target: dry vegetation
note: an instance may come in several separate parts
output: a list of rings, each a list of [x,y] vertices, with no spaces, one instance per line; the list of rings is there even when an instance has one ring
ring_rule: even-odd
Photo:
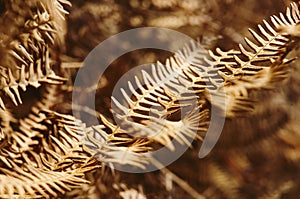
[[[298,51],[300,23],[299,3],[285,0],[222,0],[127,0],[69,0],[0,0],[0,107],[0,198],[75,198],[79,199],[114,198],[136,199],[153,198],[210,198],[214,199],[253,198],[279,198],[298,199],[300,194],[300,142],[299,121],[300,91]],[[184,46],[177,46],[181,51],[174,55],[169,52],[152,49],[137,50],[121,56],[111,64],[99,81],[95,102],[100,124],[84,123],[72,115],[72,96],[74,80],[78,71],[89,52],[102,41],[115,34],[134,28],[148,26],[169,28],[187,34],[201,43],[193,42]],[[151,85],[155,88],[144,91],[140,88],[133,98],[135,104],[128,113],[120,112],[113,113],[124,122],[116,125],[110,112],[112,90],[120,77],[135,66],[146,63],[164,62],[174,59],[164,78],[151,80]],[[143,168],[152,161],[144,153],[165,146],[173,139],[185,144],[185,137],[195,137],[189,130],[198,130],[198,137],[184,155],[167,167],[159,171],[138,174],[121,172],[110,168],[105,165],[115,163]],[[202,159],[197,156],[208,126],[212,107],[216,107],[227,117],[219,142],[209,155]],[[179,109],[190,105],[190,95],[198,102],[196,109],[178,118]],[[225,91],[226,108],[210,99],[209,94],[218,95],[221,88]],[[134,137],[135,133],[144,132],[145,136],[154,134],[159,129],[164,133],[159,136],[148,138]],[[92,112],[91,107],[73,106],[87,116]],[[126,100],[117,99],[112,102],[122,110],[126,105]],[[171,80],[178,83],[175,90],[165,79],[171,74],[175,77]],[[150,112],[152,105],[165,108],[156,112],[159,120]],[[132,150],[131,156],[120,161],[118,154]],[[165,71],[165,65],[155,64],[152,71]],[[203,59],[203,49],[197,45],[203,46],[211,59]],[[167,45],[177,45],[166,38],[160,39]],[[90,92],[86,89],[76,88],[80,92]],[[118,45],[123,45],[127,41],[119,41]],[[146,100],[150,96],[155,97],[152,101]],[[133,77],[130,84],[137,84]],[[138,78],[145,81],[145,75]],[[152,128],[145,130],[150,123]],[[179,103],[183,98],[186,103]],[[149,73],[150,78],[156,74]],[[134,116],[134,122],[129,121]],[[87,99],[78,99],[82,102]]]

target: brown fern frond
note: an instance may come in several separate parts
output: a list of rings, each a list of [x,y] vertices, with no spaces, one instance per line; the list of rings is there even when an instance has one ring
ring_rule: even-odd
[[[200,119],[206,117],[207,113],[206,107],[200,109],[194,108],[198,111],[189,110],[197,115],[197,117],[188,117],[193,114],[182,113],[181,118],[177,118],[178,122],[171,121],[170,117],[184,107],[191,107],[196,105],[201,98],[201,94],[207,89],[216,89],[217,84],[222,81],[221,77],[217,74],[218,69],[213,66],[209,66],[206,52],[196,41],[191,41],[184,49],[175,53],[174,57],[167,59],[165,65],[158,63],[151,66],[151,73],[142,70],[142,80],[136,76],[134,82],[128,81],[128,88],[121,88],[122,99],[117,100],[113,95],[112,100],[113,104],[112,106],[114,114],[118,124],[118,128],[135,137],[147,137],[164,145],[168,145],[173,137],[181,143],[187,143],[184,137],[197,137],[196,135],[187,133],[189,128],[194,129],[197,133],[197,125],[203,125],[207,121]],[[194,122],[191,122],[198,119],[199,124],[188,126]],[[179,130],[176,134],[174,128]],[[215,73],[211,73],[208,71],[214,71]],[[184,129],[178,128],[180,125]]]
[[[2,168],[0,169],[4,174],[0,174],[0,181],[1,185],[0,194],[1,198],[13,198],[17,197],[28,198],[40,198],[42,197],[47,198],[56,197],[62,194],[66,191],[71,190],[71,187],[79,186],[83,183],[87,183],[87,181],[82,178],[83,174],[79,171],[69,172],[58,172],[46,170],[45,169],[32,167],[31,165],[25,165],[23,169],[14,164],[13,167],[14,171]]]
[[[29,194],[31,196],[35,195],[39,196],[41,195],[48,198],[52,196],[57,196],[56,191],[62,194],[66,191],[87,182],[84,178],[84,174],[99,167],[99,163],[92,157],[90,153],[84,150],[82,146],[81,140],[83,129],[78,127],[79,123],[72,116],[44,111],[45,119],[40,121],[40,125],[47,128],[39,128],[39,134],[32,133],[31,135],[18,132],[12,132],[11,138],[2,144],[0,156],[1,172],[11,179],[7,185],[0,185],[4,188],[0,194],[1,198],[7,196],[20,195],[20,197],[24,197]],[[30,132],[27,128],[26,132]]]
[[[52,67],[50,52],[49,46],[54,44],[57,39],[57,25],[53,20],[53,16],[50,15],[49,9],[53,12],[65,14],[59,1],[55,0],[50,0],[47,4],[55,4],[56,6],[50,8],[41,2],[37,1],[16,2],[9,4],[4,17],[2,17],[0,22],[1,26],[1,34],[3,39],[1,45],[1,56],[5,57],[0,64],[4,69],[1,73],[0,87],[3,92],[10,97],[14,104],[17,105],[22,102],[19,91],[19,88],[25,91],[28,85],[39,87],[41,83],[45,82],[53,84],[61,83],[64,79],[56,75]]]
[[[293,37],[290,36],[296,36],[296,32],[291,33],[291,29],[295,29],[299,26],[300,18],[298,7],[296,3],[292,3],[290,8],[288,8],[286,14],[284,15],[280,12],[280,17],[274,16],[271,17],[271,24],[264,20],[264,26],[258,25],[259,32],[256,32],[250,28],[249,30],[258,44],[254,43],[250,39],[245,38],[247,45],[246,47],[240,44],[238,51],[229,51],[225,52],[219,49],[216,50],[217,54],[216,54],[211,51],[209,52],[214,61],[216,66],[221,69],[219,71],[220,76],[224,79],[224,83],[220,87],[225,89],[227,105],[226,107],[227,116],[232,116],[237,112],[247,106],[248,94],[251,90],[263,89],[269,89],[286,78],[289,70],[286,66],[293,59],[286,59],[286,56],[292,48],[293,42]]]

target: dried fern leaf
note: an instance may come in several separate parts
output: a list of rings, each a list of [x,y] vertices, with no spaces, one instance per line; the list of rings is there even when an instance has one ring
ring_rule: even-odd
[[[68,172],[59,172],[49,171],[32,167],[31,166],[27,166],[28,171],[24,171],[19,168],[17,169],[15,165],[14,170],[18,171],[11,171],[6,169],[0,168],[0,170],[6,175],[0,174],[0,179],[1,187],[0,194],[1,198],[13,198],[17,197],[26,198],[40,198],[42,197],[47,198],[56,197],[60,194],[62,194],[71,189],[70,187],[79,186],[83,183],[87,183],[88,182],[82,179],[83,173],[78,172],[76,175]]]
[[[193,100],[199,100],[204,97],[214,105],[218,106],[222,109],[226,109],[227,117],[231,116],[238,112],[249,112],[252,107],[252,103],[248,96],[249,90],[253,89],[268,88],[275,82],[280,81],[286,77],[287,71],[285,66],[290,60],[284,59],[289,50],[290,38],[284,34],[277,32],[278,26],[294,26],[299,22],[298,8],[292,3],[292,9],[287,12],[286,17],[287,21],[282,14],[280,19],[276,18],[280,25],[273,23],[274,29],[268,22],[264,21],[265,27],[259,25],[260,34],[250,30],[255,39],[260,44],[256,44],[246,38],[249,50],[240,45],[240,50],[236,51],[233,50],[226,52],[219,49],[216,50],[219,55],[209,52],[211,60],[204,50],[195,42],[193,42],[167,60],[165,65],[159,63],[151,66],[151,73],[142,70],[142,79],[135,77],[133,82],[128,81],[128,88],[122,88],[121,91],[123,99],[118,100],[112,96],[113,107],[113,111],[118,124],[112,132],[118,131],[128,133],[135,137],[153,137],[152,139],[164,145],[170,142],[171,138],[176,138],[182,143],[186,143],[185,137],[183,132],[179,132],[169,128],[174,125],[175,129],[180,129],[176,125],[188,118],[185,114],[178,122],[168,121],[169,113],[168,108],[173,107],[177,110],[185,106],[191,105]],[[179,100],[183,101],[186,100],[187,104],[178,104]],[[225,93],[221,93],[223,88]],[[214,99],[212,102],[211,94]],[[152,136],[158,134],[160,136]]]
[[[118,129],[134,137],[147,137],[164,145],[170,142],[171,139],[176,137],[180,143],[186,143],[184,132],[180,131],[174,134],[169,128],[181,129],[177,127],[185,124],[179,118],[179,122],[170,121],[169,116],[178,111],[182,108],[197,104],[199,99],[201,99],[201,95],[205,90],[216,89],[216,86],[223,80],[217,73],[218,69],[213,66],[208,58],[207,52],[195,41],[191,41],[190,44],[186,45],[183,50],[179,51],[172,57],[166,60],[165,65],[158,63],[151,66],[151,73],[142,70],[142,78],[140,79],[136,76],[133,83],[129,81],[128,88],[122,88],[121,91],[123,99],[118,100],[112,96],[113,108],[113,112],[118,125]],[[190,121],[187,113],[182,113],[181,117],[185,121]],[[200,112],[199,119],[207,113],[204,107]],[[146,125],[152,128],[145,128],[148,130],[143,130]],[[160,136],[152,136],[158,134]],[[170,144],[170,149],[173,147]]]
[[[41,99],[32,109],[31,113],[24,119],[19,120],[18,127],[10,130],[0,149],[0,163],[3,173],[7,170],[12,171],[9,175],[21,176],[17,179],[13,176],[11,180],[21,185],[28,183],[25,177],[21,177],[24,172],[28,172],[28,165],[33,169],[43,170],[42,174],[45,179],[39,178],[34,180],[37,184],[41,183],[47,179],[49,183],[46,190],[46,185],[39,187],[33,187],[33,193],[38,197],[54,197],[57,189],[61,195],[67,190],[72,190],[74,184],[81,184],[87,182],[83,180],[85,173],[90,171],[99,167],[99,163],[88,152],[83,150],[81,139],[84,126],[80,127],[80,123],[70,116],[57,113],[50,112],[44,109],[52,107],[58,100],[57,88],[54,84],[46,87]],[[70,181],[60,181],[56,183],[56,181],[51,182],[51,176],[55,175],[65,174]],[[14,197],[18,195],[23,198],[22,194],[28,192],[19,188],[13,192]],[[9,197],[5,190],[0,197]],[[25,183],[19,181],[25,180]],[[0,186],[3,186],[1,181]],[[75,180],[73,184],[72,179]],[[13,183],[11,186],[15,186]],[[17,174],[16,172],[22,173]]]
[[[50,13],[61,13],[62,17],[66,14],[59,0],[45,1],[45,4],[40,1],[35,0],[33,1],[27,1],[7,2],[7,9],[0,21],[1,26],[0,33],[3,39],[0,48],[1,56],[5,58],[1,60],[0,64],[4,69],[0,76],[0,88],[12,101],[16,105],[22,103],[18,89],[20,88],[25,91],[28,85],[39,87],[44,82],[54,84],[61,83],[64,79],[56,75],[51,66],[52,65],[49,53],[50,47],[57,39],[58,26],[54,20],[57,19]],[[48,6],[53,4],[56,5],[51,7]]]
[[[272,19],[272,25],[265,21],[264,22],[265,27],[259,25],[259,33],[249,29],[258,45],[246,38],[247,47],[252,50],[248,50],[241,45],[238,51],[231,50],[227,52],[217,49],[218,56],[211,51],[208,53],[212,59],[208,58],[206,53],[197,43],[193,42],[167,60],[165,66],[160,63],[151,66],[151,74],[142,70],[142,79],[137,78],[132,82],[128,82],[128,88],[120,89],[124,99],[118,100],[112,97],[113,109],[115,115],[118,121],[123,121],[124,125],[141,126],[140,121],[150,121],[158,119],[167,118],[169,113],[168,108],[173,107],[177,110],[184,105],[174,103],[179,100],[184,101],[182,96],[188,94],[193,98],[200,99],[202,94],[214,105],[226,110],[227,116],[229,117],[237,113],[250,112],[252,104],[248,97],[248,91],[256,89],[269,88],[276,82],[280,81],[285,78],[288,71],[285,65],[291,61],[285,58],[288,52],[291,40],[286,33],[282,33],[278,31],[279,27],[283,27],[296,26],[299,22],[299,13],[298,8],[294,2],[284,17],[281,13],[280,18]],[[211,97],[215,97],[213,102]]]
[[[25,136],[18,132],[12,132],[12,136],[10,140],[11,144],[4,144],[0,151],[0,155],[1,175],[5,174],[7,178],[11,178],[10,183],[1,182],[0,185],[4,189],[0,193],[0,197],[13,196],[25,197],[34,195],[40,197],[40,196],[48,198],[58,196],[58,194],[63,194],[68,190],[87,182],[84,178],[84,174],[94,169],[99,168],[99,163],[87,151],[83,150],[81,139],[83,130],[77,126],[79,123],[74,118],[60,114],[47,111],[44,111],[45,119],[41,121],[41,125],[47,126],[46,130],[40,130],[40,134],[30,137]]]
[[[284,15],[280,12],[280,17],[274,16],[271,17],[271,24],[264,20],[264,26],[258,25],[259,32],[256,32],[250,28],[249,30],[257,44],[246,38],[245,39],[247,46],[239,45],[239,51],[229,51],[225,52],[219,49],[216,50],[217,55],[211,51],[209,53],[218,68],[221,68],[219,73],[224,80],[223,84],[218,87],[223,88],[226,94],[226,111],[228,117],[233,116],[238,112],[243,111],[243,107],[247,107],[248,101],[249,101],[248,94],[251,90],[264,89],[272,88],[276,83],[280,82],[286,78],[288,73],[288,68],[286,66],[291,60],[285,58],[286,56],[292,48],[293,42],[291,36],[296,36],[296,32],[291,33],[292,30],[298,27],[300,18],[298,6],[296,3],[292,3],[290,8],[288,8],[286,14]]]
[[[282,32],[283,28],[295,26],[299,23],[299,15],[298,6],[293,3],[285,16],[281,13],[279,18],[273,16],[271,25],[264,20],[264,26],[258,25],[259,33],[249,29],[257,44],[246,38],[247,48],[239,44],[239,51],[232,50],[225,52],[219,49],[216,50],[216,54],[209,50],[209,55],[196,42],[192,42],[172,57],[166,60],[165,65],[158,63],[151,66],[151,72],[141,71],[142,79],[135,76],[133,81],[128,81],[128,88],[121,88],[122,100],[112,97],[113,111],[117,125],[113,124],[102,118],[103,125],[98,126],[97,131],[90,129],[87,134],[87,142],[86,146],[104,162],[114,162],[121,158],[123,164],[131,164],[143,168],[144,162],[139,162],[139,154],[131,153],[126,157],[122,150],[130,149],[132,137],[144,137],[148,140],[157,142],[174,149],[169,143],[174,139],[183,144],[188,144],[187,137],[193,137],[188,128],[184,128],[184,121],[193,124],[194,119],[185,113],[178,121],[171,121],[168,117],[174,113],[169,109],[174,108],[175,112],[186,106],[190,106],[195,100],[203,105],[207,103],[203,98],[214,105],[226,110],[227,117],[240,113],[248,112],[252,110],[253,103],[248,95],[249,91],[265,88],[270,88],[274,83],[282,81],[287,75],[288,71],[286,65],[291,61],[285,58],[290,50],[291,39],[287,33]],[[200,110],[200,116],[195,117],[199,120],[206,109]],[[124,149],[117,144],[128,144]],[[196,129],[199,124],[190,126]],[[209,119],[204,117],[204,122]],[[182,100],[185,103],[177,103]],[[125,157],[119,157],[120,153]],[[177,129],[184,129],[183,131]],[[120,136],[126,134],[127,136]]]

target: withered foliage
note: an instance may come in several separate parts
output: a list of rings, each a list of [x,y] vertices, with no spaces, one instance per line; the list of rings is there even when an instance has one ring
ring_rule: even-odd
[[[220,1],[184,0],[131,0],[127,1],[107,0],[76,1],[58,0],[2,0],[1,4],[0,31],[0,113],[1,119],[0,148],[0,198],[194,198],[299,198],[300,158],[299,154],[300,138],[298,119],[299,93],[298,51],[300,15],[298,2],[273,1],[233,0]],[[99,118],[99,124],[86,124],[72,115],[72,109],[94,115],[90,107],[72,105],[72,92],[77,89],[81,92],[89,92],[88,88],[73,88],[74,79],[85,57],[100,42],[122,31],[145,26],[161,27],[173,29],[195,38],[173,54],[151,50],[134,51],[119,58],[112,64],[99,81],[95,103]],[[189,146],[189,139],[195,139],[189,150],[179,159],[166,168],[156,172],[141,174],[124,173],[112,168],[120,165],[144,169],[150,164],[160,164],[147,153],[164,146],[171,154],[176,148],[172,141]],[[220,117],[226,118],[222,134],[215,148],[203,159],[198,159],[198,152],[210,124],[212,108],[216,108]],[[131,68],[145,62],[153,62],[148,71],[138,71],[121,91],[121,99],[110,96],[116,81]],[[163,38],[166,45],[177,45]],[[193,107],[189,112],[180,111],[187,107]],[[125,40],[115,45],[124,45]],[[111,113],[110,106],[115,107]],[[112,113],[117,122],[113,120]]]

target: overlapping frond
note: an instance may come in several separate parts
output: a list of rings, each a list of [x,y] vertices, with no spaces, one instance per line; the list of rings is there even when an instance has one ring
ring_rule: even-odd
[[[22,103],[19,91],[20,88],[25,91],[28,85],[36,87],[39,87],[41,83],[45,82],[53,84],[61,83],[63,78],[57,76],[52,68],[50,50],[50,46],[54,44],[58,39],[57,35],[58,27],[50,12],[60,13],[61,17],[65,15],[66,11],[64,11],[60,1],[53,0],[44,2],[36,1],[28,1],[13,3],[9,6],[0,21],[1,27],[1,36],[3,39],[1,43],[1,56],[6,58],[1,60],[0,87],[4,94],[8,95],[15,105]],[[4,108],[4,104],[1,97],[0,104],[3,109]],[[50,4],[56,5],[50,8]],[[67,1],[63,1],[65,4]]]
[[[1,189],[0,194],[1,198],[8,198],[17,195],[21,197],[27,197],[31,196],[42,197],[55,197],[59,194],[62,194],[71,189],[84,183],[88,183],[84,178],[85,173],[99,167],[98,162],[91,155],[91,154],[83,149],[81,141],[84,125],[80,127],[78,122],[71,116],[45,111],[44,110],[45,117],[36,128],[40,128],[38,134],[33,133],[29,136],[29,129],[26,130],[27,134],[23,134],[20,132],[12,132],[12,136],[7,142],[2,144],[0,151],[1,179],[8,180],[9,184],[1,181]]]
[[[48,85],[41,92],[41,98],[36,104],[32,106],[30,113],[24,119],[12,120],[8,110],[2,110],[5,114],[2,119],[3,133],[4,138],[1,142],[0,155],[1,175],[4,180],[8,180],[10,183],[0,182],[3,188],[0,194],[0,198],[9,198],[18,196],[23,198],[42,197],[55,197],[69,191],[75,187],[87,182],[84,178],[84,174],[89,171],[99,167],[97,161],[93,158],[91,154],[83,150],[81,139],[85,126],[76,121],[72,116],[55,113],[48,110],[59,102],[59,96],[57,85]],[[14,128],[10,127],[13,122]],[[27,176],[34,176],[31,178]]]
[[[273,16],[271,19],[272,24],[264,20],[264,26],[258,25],[258,33],[250,29],[250,31],[258,45],[249,39],[245,38],[247,46],[239,45],[239,50],[222,51],[221,49],[216,49],[216,54],[211,51],[207,53],[198,43],[193,41],[182,50],[177,52],[174,56],[166,60],[165,64],[159,63],[151,65],[151,72],[141,71],[141,78],[135,76],[133,81],[128,81],[128,86],[121,89],[122,99],[116,99],[113,95],[112,100],[113,103],[112,108],[116,121],[117,125],[109,124],[112,134],[125,133],[134,137],[142,137],[159,143],[172,149],[172,145],[167,145],[174,139],[183,144],[188,144],[186,137],[194,137],[193,133],[189,134],[189,130],[185,126],[184,122],[191,122],[194,120],[182,111],[175,121],[170,116],[184,108],[199,103],[205,108],[199,109],[200,114],[197,116],[198,124],[191,127],[196,129],[199,124],[209,120],[202,115],[207,112],[208,102],[226,111],[227,118],[236,114],[252,111],[253,103],[247,94],[252,90],[272,87],[274,83],[282,81],[287,75],[288,70],[286,66],[291,60],[285,58],[290,49],[292,41],[290,36],[286,30],[299,24],[300,17],[297,5],[293,3],[290,9],[287,10],[286,15],[280,14],[280,17]],[[105,133],[104,129],[98,132]]]
[[[271,88],[287,77],[288,71],[287,65],[292,59],[285,58],[293,46],[294,36],[299,36],[298,30],[300,15],[297,4],[293,2],[285,15],[271,16],[271,21],[258,26],[258,31],[250,30],[255,40],[245,39],[247,45],[239,45],[239,50],[223,51],[219,49],[207,52],[198,42],[192,41],[163,64],[159,62],[152,65],[149,71],[141,71],[141,79],[137,76],[120,90],[122,98],[112,97],[112,110],[116,120],[114,124],[101,115],[101,124],[97,126],[87,127],[73,117],[48,110],[56,103],[57,96],[55,86],[47,86],[43,96],[26,117],[15,121],[9,111],[4,109],[4,104],[0,96],[1,115],[0,144],[0,198],[46,198],[57,197],[84,183],[88,183],[84,178],[85,173],[97,168],[102,164],[134,166],[143,169],[152,161],[148,154],[158,143],[171,150],[176,150],[173,141],[189,146],[194,138],[201,139],[199,131],[206,132],[209,122],[211,105],[224,109],[228,117],[251,111],[254,105],[249,94],[254,90]],[[67,13],[62,5],[70,3],[65,0],[34,0],[12,4],[7,8],[7,12],[0,23],[8,27],[1,32],[0,55],[6,58],[0,61],[0,89],[17,105],[21,103],[20,89],[25,91],[28,86],[39,87],[42,83],[59,84],[64,80],[55,74],[52,61],[56,57],[51,53],[54,43],[63,42],[56,33],[62,29],[61,21]],[[240,183],[235,180],[231,186],[223,186],[229,176],[214,164],[210,164],[208,172],[216,183],[216,187],[228,195],[239,197],[236,192]],[[169,7],[169,4],[156,3],[152,3],[159,7]],[[136,193],[130,195],[124,192],[123,196],[136,196]]]
[[[20,168],[16,165],[13,166],[14,171],[2,168],[0,170],[5,174],[0,174],[0,184],[1,182],[0,194],[1,198],[47,198],[56,197],[64,193],[71,190],[71,187],[79,186],[83,183],[87,183],[88,182],[81,177],[85,174],[79,171],[75,171],[74,173],[68,172],[59,172],[51,171],[40,168],[36,168],[29,165],[26,166],[26,170]],[[74,175],[75,172],[77,173]]]

